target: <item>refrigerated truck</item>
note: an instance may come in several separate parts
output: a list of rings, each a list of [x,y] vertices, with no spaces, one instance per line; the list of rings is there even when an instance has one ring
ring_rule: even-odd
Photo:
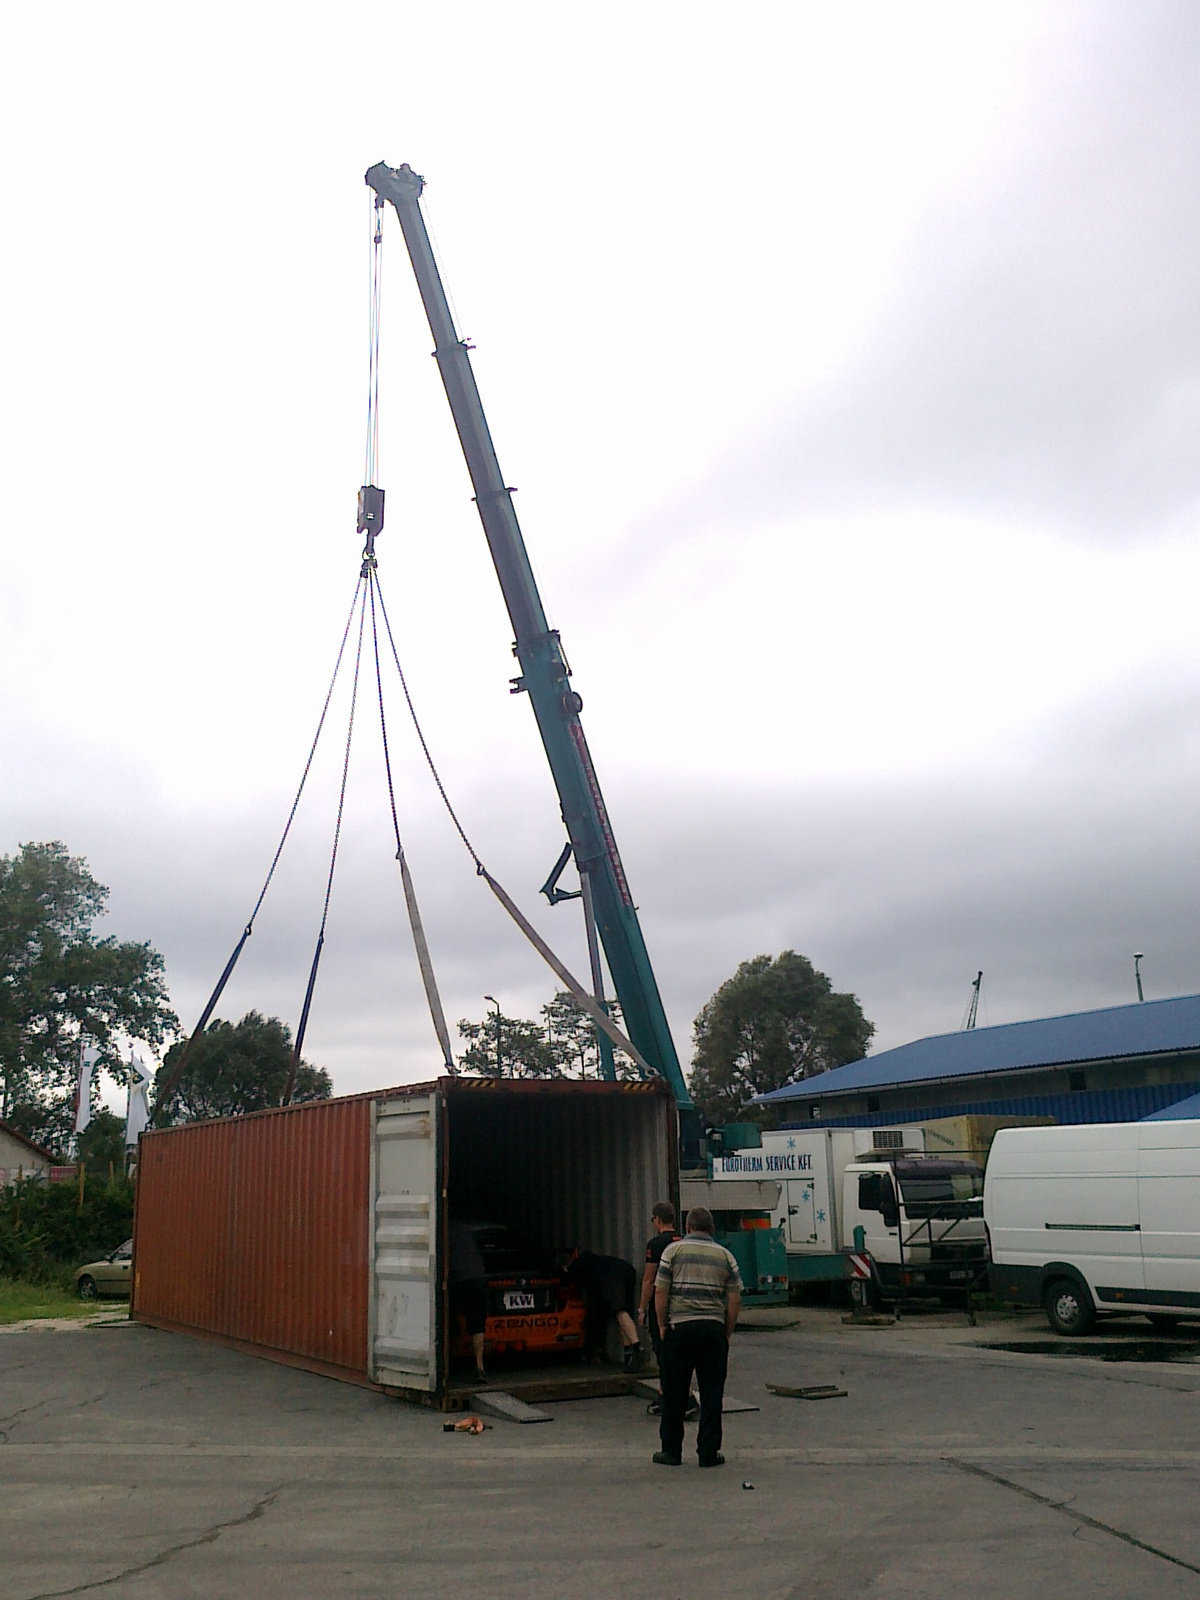
[[[981,1209],[982,1173],[974,1162],[926,1157],[923,1129],[919,1126],[764,1131],[761,1146],[713,1159],[713,1186],[755,1178],[778,1181],[781,1193],[770,1221],[784,1239],[791,1285],[862,1277],[862,1259],[869,1258],[871,1295],[884,1300],[965,1290],[981,1276],[987,1261]]]

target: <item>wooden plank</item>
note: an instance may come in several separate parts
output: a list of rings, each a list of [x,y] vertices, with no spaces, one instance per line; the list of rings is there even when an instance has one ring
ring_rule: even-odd
[[[847,1397],[849,1392],[834,1385],[806,1386],[802,1387],[768,1382],[765,1386],[769,1392],[784,1397],[808,1400],[817,1400]]]

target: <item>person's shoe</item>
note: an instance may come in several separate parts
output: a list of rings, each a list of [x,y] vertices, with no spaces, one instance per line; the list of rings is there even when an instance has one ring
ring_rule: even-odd
[[[660,1400],[653,1400],[647,1406],[647,1414],[653,1416],[657,1416],[661,1415],[662,1406]]]
[[[648,1358],[641,1344],[627,1347],[625,1354],[625,1366],[627,1371],[632,1374],[636,1374],[642,1371],[647,1364]]]
[[[684,1414],[686,1420],[694,1420],[699,1416],[700,1408],[698,1400],[694,1396],[690,1396]]]
[[[662,1451],[656,1451],[652,1458],[653,1464],[664,1466],[682,1466],[682,1457],[679,1455],[672,1455]]]
[[[483,1369],[477,1368],[475,1374],[475,1381],[479,1383],[486,1383],[488,1380],[487,1375]]]
[[[710,1468],[723,1466],[725,1462],[724,1454],[718,1453],[709,1459],[700,1459],[698,1463],[700,1468]]]

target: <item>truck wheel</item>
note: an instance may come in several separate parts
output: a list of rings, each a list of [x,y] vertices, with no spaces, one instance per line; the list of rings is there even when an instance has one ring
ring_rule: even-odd
[[[1095,1313],[1089,1296],[1072,1280],[1058,1279],[1047,1285],[1043,1294],[1043,1305],[1050,1325],[1057,1334],[1070,1337],[1085,1334],[1094,1323]]]

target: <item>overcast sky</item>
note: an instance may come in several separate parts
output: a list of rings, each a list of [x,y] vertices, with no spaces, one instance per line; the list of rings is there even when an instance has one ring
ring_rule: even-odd
[[[1200,13],[1190,3],[757,5],[469,5],[24,7],[5,21],[0,115],[5,155],[0,513],[4,527],[1,850],[59,837],[112,889],[105,931],[162,949],[175,1007],[191,1027],[255,900],[301,769],[358,571],[353,500],[362,475],[370,208],[364,168],[407,161],[428,179],[426,211],[552,622],[562,630],[594,755],[682,1056],[697,1009],[743,958],[794,947],[859,996],[882,1048],[958,1027],[979,968],[987,1023],[1131,1001],[1136,948],[1150,998],[1199,990],[1200,651],[1194,619],[1200,563]],[[564,834],[527,700],[509,697],[510,637],[394,214],[385,217],[380,479],[389,494],[380,575],[426,731],[479,853],[577,970],[587,970],[578,908],[537,901]],[[307,1054],[346,1092],[428,1076],[438,1060],[404,923],[373,724],[364,721]],[[480,884],[441,810],[393,699],[402,826],[449,1015],[534,1014],[556,985]],[[284,865],[219,1014],[298,1014],[320,913],[336,790],[338,712]]]

